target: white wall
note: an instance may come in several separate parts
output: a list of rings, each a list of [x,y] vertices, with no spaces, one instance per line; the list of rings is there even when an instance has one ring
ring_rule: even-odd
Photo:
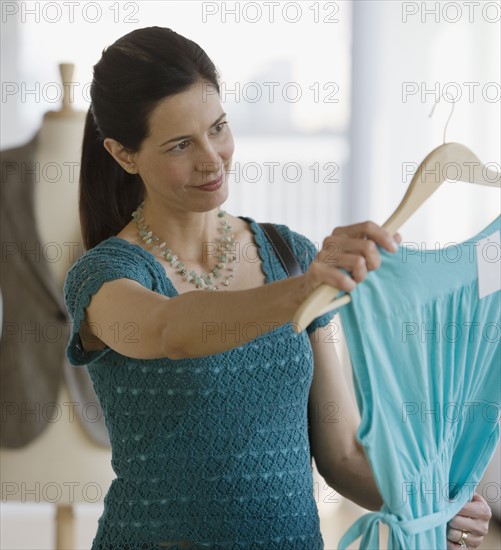
[[[432,118],[428,116],[436,99],[447,94],[461,94],[454,106],[454,113],[448,127],[446,141],[461,142],[474,151],[482,162],[500,164],[500,45],[499,2],[401,2],[375,1],[354,3],[353,64],[353,118],[351,146],[351,173],[349,207],[345,214],[346,221],[352,222],[368,218],[382,224],[396,208],[409,184],[414,171],[408,168],[410,163],[419,164],[430,151],[443,142],[443,129],[450,112],[451,103],[441,98]],[[451,241],[461,241],[477,233],[499,214],[499,191],[464,183],[446,182],[401,230],[404,240],[442,246]]]

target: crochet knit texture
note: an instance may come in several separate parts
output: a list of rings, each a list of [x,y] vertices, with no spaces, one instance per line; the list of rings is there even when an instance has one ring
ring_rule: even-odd
[[[307,401],[313,374],[313,356],[308,334],[332,320],[333,311],[319,317],[299,334],[295,334],[291,321],[264,334],[257,334],[258,325],[244,328],[246,334],[256,334],[253,340],[225,352],[196,358],[143,360],[126,357],[107,347],[100,351],[84,352],[79,335],[80,325],[92,296],[107,281],[125,277],[138,282],[148,289],[170,297],[178,296],[163,267],[150,252],[116,237],[110,237],[81,256],[68,272],[64,289],[65,303],[74,324],[66,355],[73,366],[86,365],[102,408],[112,447],[112,466],[116,475],[106,495],[92,549],[150,550],[191,548],[232,549],[287,549],[320,550],[323,545],[314,493],[308,434]],[[263,230],[252,218],[240,217],[250,224],[267,283],[287,278],[286,274]],[[304,272],[318,252],[312,242],[284,225],[275,225],[291,246]]]

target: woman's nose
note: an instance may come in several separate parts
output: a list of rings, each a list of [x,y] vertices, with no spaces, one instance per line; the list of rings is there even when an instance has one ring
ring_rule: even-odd
[[[200,153],[198,163],[199,161],[199,170],[203,172],[216,172],[220,171],[223,162],[220,156],[216,150],[210,146],[206,146]]]

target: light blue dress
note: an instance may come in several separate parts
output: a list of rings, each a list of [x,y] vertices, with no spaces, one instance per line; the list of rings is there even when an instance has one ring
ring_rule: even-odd
[[[70,362],[76,366],[86,364],[102,408],[112,445],[112,466],[116,474],[104,501],[104,508],[92,546],[92,550],[180,550],[180,541],[189,541],[189,548],[268,550],[323,550],[323,543],[314,493],[307,420],[307,402],[313,374],[313,355],[308,333],[328,323],[333,313],[316,318],[301,334],[296,334],[291,323],[280,326],[224,353],[176,360],[165,358],[146,360],[129,358],[107,347],[103,351],[84,352],[78,333],[85,308],[103,283],[126,276],[153,291],[171,297],[178,295],[163,267],[152,254],[140,247],[113,236],[81,256],[69,271],[65,285],[65,301],[74,324],[67,352]],[[250,225],[268,284],[288,277],[261,228],[252,218],[246,218]],[[282,224],[275,226],[288,241],[305,272],[317,252],[311,241]],[[135,338],[135,328],[132,322],[127,326],[117,328],[119,338]],[[259,326],[250,326],[238,328],[240,334],[255,335]],[[248,251],[244,261],[252,261],[255,253]]]
[[[356,436],[365,449],[384,503],[382,510],[364,515],[352,526],[341,540],[339,548],[344,549],[361,535],[361,549],[378,548],[378,525],[381,521],[389,525],[388,549],[446,549],[446,523],[470,500],[498,442],[501,394],[501,294],[499,290],[479,299],[476,248],[478,242],[501,228],[500,216],[472,239],[447,249],[418,251],[412,246],[402,246],[394,255],[380,248],[382,264],[351,292],[352,301],[339,311],[351,357],[357,400],[363,418]],[[488,257],[495,260],[497,251],[491,247]]]

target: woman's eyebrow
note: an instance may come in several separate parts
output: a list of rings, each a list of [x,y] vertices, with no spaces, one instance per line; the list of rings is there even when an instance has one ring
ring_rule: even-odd
[[[190,138],[192,136],[186,135],[182,136],[179,136],[168,140],[159,145],[159,147],[161,147],[169,143],[179,141]],[[226,113],[223,113],[209,126],[212,127],[217,124],[220,120],[226,117]]]

